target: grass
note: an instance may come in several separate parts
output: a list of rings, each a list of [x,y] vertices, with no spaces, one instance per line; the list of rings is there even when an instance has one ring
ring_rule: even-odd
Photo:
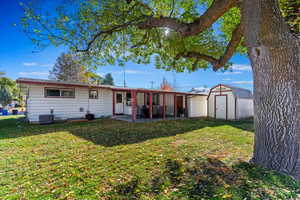
[[[25,123],[22,118],[14,117],[0,117],[0,199],[125,199],[176,199],[184,200],[191,199],[294,199],[300,194],[299,184],[287,176],[259,168],[246,162],[251,158],[253,142],[253,127],[250,121],[227,122],[198,119],[192,119],[133,124],[107,119],[100,119],[89,122],[71,123],[64,123],[49,125],[30,125]]]

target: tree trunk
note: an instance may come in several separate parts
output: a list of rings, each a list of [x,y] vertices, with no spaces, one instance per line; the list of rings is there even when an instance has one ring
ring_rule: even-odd
[[[252,161],[259,166],[275,170],[290,175],[300,181],[300,62],[299,49],[300,43],[298,38],[290,32],[288,27],[281,16],[277,1],[273,0],[244,0],[242,8],[242,20],[245,26],[244,33],[253,71],[254,81],[254,106],[255,114],[254,118],[255,130],[255,136],[254,153]]]

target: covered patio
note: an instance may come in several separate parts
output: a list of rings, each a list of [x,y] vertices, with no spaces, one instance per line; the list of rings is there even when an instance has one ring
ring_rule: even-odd
[[[176,119],[181,118],[188,117],[188,102],[187,98],[191,93],[157,90],[137,89],[123,88],[114,88],[112,97],[113,97],[112,105],[113,111],[113,118],[124,121],[142,122],[151,121],[171,119]]]

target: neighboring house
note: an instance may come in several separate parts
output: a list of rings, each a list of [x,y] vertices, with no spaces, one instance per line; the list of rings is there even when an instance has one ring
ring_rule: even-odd
[[[14,100],[13,101],[4,108],[3,108],[2,104],[0,104],[0,108],[2,109],[6,109],[11,110],[11,109],[19,107],[19,102]]]
[[[138,118],[153,118],[184,117],[200,117],[207,116],[207,108],[206,101],[207,95],[184,92],[158,90],[135,88],[127,88],[105,85],[94,85],[83,83],[76,83],[48,80],[38,79],[20,78],[16,80],[26,95],[26,103],[27,119],[33,123],[38,123],[40,115],[54,114],[55,120],[62,120],[76,118],[84,118],[87,113],[93,114],[97,117],[108,116],[119,116],[123,115],[128,116],[134,121]]]
[[[253,97],[251,91],[246,89],[241,88],[223,84],[219,84],[211,89],[207,98],[208,102],[208,116],[214,118],[221,119],[236,120],[244,118],[253,117]]]

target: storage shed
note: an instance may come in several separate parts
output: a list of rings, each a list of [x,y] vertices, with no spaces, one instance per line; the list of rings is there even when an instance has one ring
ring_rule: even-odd
[[[223,84],[219,84],[211,89],[207,98],[208,103],[207,104],[208,116],[214,118],[218,119],[235,120],[251,117],[253,116],[253,96],[251,91],[246,89]]]

